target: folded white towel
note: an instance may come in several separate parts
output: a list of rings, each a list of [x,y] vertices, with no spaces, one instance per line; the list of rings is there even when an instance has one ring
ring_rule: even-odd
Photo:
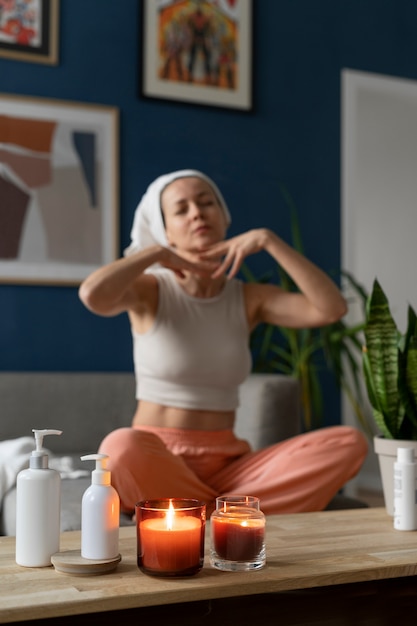
[[[71,479],[89,476],[91,473],[88,469],[80,469],[77,465],[76,459],[79,463],[79,456],[76,457],[67,455],[65,456],[56,456],[51,458],[49,462],[49,468],[57,470],[60,474],[62,479]]]
[[[30,456],[35,447],[34,438],[29,436],[8,440],[0,441],[0,510],[2,500],[5,494],[16,485],[17,477],[20,471],[29,467]],[[45,450],[49,457],[49,468],[59,471],[62,479],[71,479],[87,476],[91,473],[86,469],[79,469],[76,464],[73,458],[69,456],[54,456],[49,450]]]
[[[142,198],[135,212],[131,233],[131,244],[123,251],[126,256],[150,246],[157,244],[168,247],[168,243],[162,217],[161,200],[161,194],[167,185],[180,178],[189,177],[196,177],[200,178],[208,183],[214,191],[226,217],[228,226],[231,221],[230,213],[222,194],[215,183],[208,176],[197,170],[187,169],[173,172],[160,176],[150,184]]]
[[[15,484],[18,473],[29,466],[29,460],[31,453],[35,447],[34,438],[29,436],[10,440],[5,440],[0,442],[0,503],[4,496]]]

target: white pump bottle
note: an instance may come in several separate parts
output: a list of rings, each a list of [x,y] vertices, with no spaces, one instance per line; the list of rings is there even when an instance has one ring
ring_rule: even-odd
[[[119,556],[119,521],[120,501],[118,493],[111,484],[111,473],[106,467],[108,455],[102,454],[89,454],[81,457],[81,460],[96,460],[96,468],[92,473],[92,485],[85,491],[82,500],[81,535],[81,557],[92,560],[110,560]]]
[[[397,450],[397,459],[394,464],[394,529],[408,531],[417,529],[417,466],[415,456],[414,448],[405,448],[399,447]]]
[[[61,480],[59,472],[48,467],[48,456],[43,447],[43,438],[47,435],[60,435],[62,431],[49,429],[33,430],[35,437],[36,448],[31,454],[29,462],[29,468],[21,471],[18,475],[16,489],[16,563],[21,566],[32,567],[42,567],[51,565],[51,556],[59,550],[60,535],[61,491]]]

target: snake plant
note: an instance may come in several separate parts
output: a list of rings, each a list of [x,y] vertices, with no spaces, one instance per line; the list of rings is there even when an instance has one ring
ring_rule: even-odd
[[[363,347],[363,367],[366,387],[375,422],[384,437],[391,439],[417,440],[417,318],[413,308],[409,306],[406,332],[401,334],[391,314],[388,300],[378,281],[375,278],[372,290],[367,302],[365,327],[364,328],[365,343]]]

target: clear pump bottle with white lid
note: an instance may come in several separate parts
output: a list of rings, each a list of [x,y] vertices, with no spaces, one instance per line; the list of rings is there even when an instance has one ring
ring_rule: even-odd
[[[51,429],[33,429],[36,448],[31,454],[28,469],[23,470],[18,474],[16,488],[16,563],[21,566],[32,567],[43,567],[51,565],[51,556],[59,551],[60,535],[61,493],[61,478],[59,472],[48,467],[48,455],[43,448],[43,438],[48,435],[60,435],[63,431]]]
[[[81,535],[81,557],[92,560],[109,560],[119,557],[119,521],[120,501],[118,493],[111,484],[111,473],[106,467],[108,455],[102,454],[89,454],[81,457],[81,460],[96,460],[96,468],[92,473],[92,485],[85,491],[82,500]]]

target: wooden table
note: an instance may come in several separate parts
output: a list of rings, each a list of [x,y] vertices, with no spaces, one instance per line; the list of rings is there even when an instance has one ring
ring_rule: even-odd
[[[146,607],[187,606],[183,603],[212,602],[226,598],[239,600],[240,607],[244,599],[266,594],[283,594],[297,590],[327,590],[331,587],[336,593],[343,589],[373,581],[413,581],[413,587],[417,588],[417,576],[417,532],[401,532],[393,529],[393,520],[382,507],[267,517],[266,536],[267,564],[264,569],[253,572],[221,572],[210,567],[207,548],[204,568],[197,576],[180,579],[164,579],[147,576],[137,568],[135,527],[129,527],[120,529],[120,550],[122,561],[114,572],[98,576],[76,576],[59,573],[52,568],[24,568],[15,564],[15,540],[11,537],[0,537],[0,623],[6,623],[49,618],[60,618],[59,624],[64,624],[63,617],[111,611],[135,610],[136,619]],[[80,532],[69,532],[61,534],[61,551],[80,548]],[[189,623],[184,620],[177,622],[173,618],[166,624]],[[209,545],[209,523],[206,538],[206,549]]]

